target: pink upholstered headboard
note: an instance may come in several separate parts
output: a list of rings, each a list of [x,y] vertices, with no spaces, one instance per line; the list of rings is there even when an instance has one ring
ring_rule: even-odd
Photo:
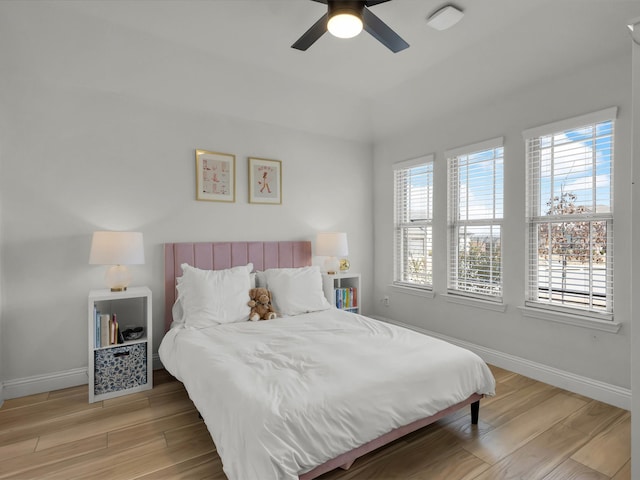
[[[176,277],[182,276],[181,264],[186,263],[198,268],[218,270],[253,263],[255,271],[261,271],[270,268],[285,268],[309,266],[312,262],[311,247],[311,241],[281,241],[279,242],[243,242],[165,243],[165,331],[169,329],[172,321],[172,307],[176,298]]]

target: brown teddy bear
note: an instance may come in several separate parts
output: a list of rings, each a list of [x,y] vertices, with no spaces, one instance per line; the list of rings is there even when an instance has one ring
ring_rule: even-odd
[[[268,320],[276,318],[276,313],[271,304],[271,294],[266,288],[252,288],[249,292],[250,301],[247,303],[251,308],[249,319],[252,321],[264,320]]]

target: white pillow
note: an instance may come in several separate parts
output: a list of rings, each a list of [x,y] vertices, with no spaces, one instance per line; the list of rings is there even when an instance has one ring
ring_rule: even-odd
[[[221,270],[202,270],[182,263],[183,276],[177,282],[178,299],[184,312],[184,323],[195,328],[202,328],[218,324],[237,322],[248,320],[250,311],[249,303],[250,273],[253,268],[252,264]]]
[[[332,307],[324,296],[321,273],[318,266],[311,267],[267,269],[264,273],[268,288],[271,292],[275,310],[280,315],[294,315],[328,309]]]
[[[267,288],[267,281],[265,273],[265,271],[256,271],[255,274],[255,287],[260,288]]]
[[[170,327],[171,328],[178,325],[184,324],[184,311],[180,300],[177,298],[172,307],[172,315],[173,321]]]

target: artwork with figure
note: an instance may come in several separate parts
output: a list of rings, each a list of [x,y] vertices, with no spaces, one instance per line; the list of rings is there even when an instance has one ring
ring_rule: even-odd
[[[272,160],[257,158],[249,158],[249,199],[250,203],[260,203],[281,204],[282,176],[281,162],[277,160]]]

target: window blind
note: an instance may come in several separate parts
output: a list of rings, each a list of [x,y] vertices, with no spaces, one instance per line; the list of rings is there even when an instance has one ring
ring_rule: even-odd
[[[569,311],[577,309],[612,319],[613,306],[613,152],[615,108],[603,111],[574,119],[571,127],[571,120],[561,123],[563,129],[551,132],[541,127],[528,131],[539,135],[526,137],[528,254],[527,277],[527,304]]]
[[[502,266],[501,261],[503,202],[503,159],[504,151],[501,137],[481,143],[448,151],[448,206],[449,228],[448,285],[449,292],[498,300],[502,295]]]
[[[433,155],[420,158],[395,164],[394,169],[395,215],[395,232],[394,247],[395,251],[394,272],[394,283],[412,286],[432,286],[432,229],[433,169]]]

